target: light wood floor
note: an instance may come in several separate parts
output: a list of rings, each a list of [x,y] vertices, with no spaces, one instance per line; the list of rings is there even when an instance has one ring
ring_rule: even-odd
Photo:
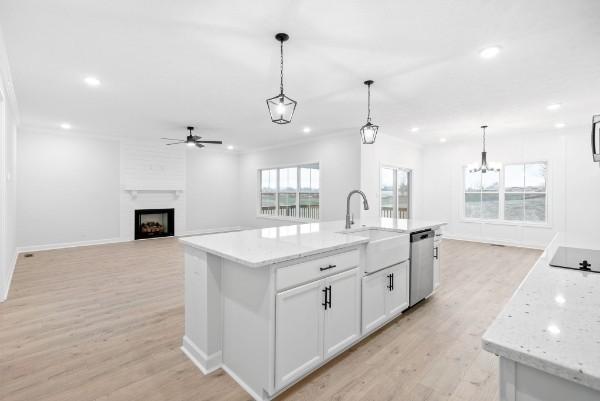
[[[183,331],[183,285],[182,252],[176,239],[166,239],[40,252],[30,259],[20,255],[8,301],[0,305],[0,401],[76,401],[99,400],[123,401],[248,400],[249,396],[222,370],[205,377],[179,350]],[[446,240],[442,247],[442,287],[433,297],[357,345],[283,394],[279,400],[325,400],[478,401],[497,400],[497,362],[495,357],[481,350],[480,337],[539,255],[539,251]]]

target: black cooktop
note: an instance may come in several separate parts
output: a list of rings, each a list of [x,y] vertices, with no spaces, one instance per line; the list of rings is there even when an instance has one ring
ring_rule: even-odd
[[[552,266],[557,267],[573,269],[584,271],[588,271],[600,273],[600,250],[595,250],[566,247],[558,247],[552,259],[549,264]]]

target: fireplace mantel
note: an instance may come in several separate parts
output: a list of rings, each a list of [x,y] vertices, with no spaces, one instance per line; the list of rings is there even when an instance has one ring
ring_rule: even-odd
[[[137,188],[123,188],[123,190],[129,194],[132,200],[137,198],[138,194],[143,192],[152,193],[165,193],[165,192],[169,193],[173,193],[175,199],[178,199],[185,190],[181,188],[149,188],[139,187]]]

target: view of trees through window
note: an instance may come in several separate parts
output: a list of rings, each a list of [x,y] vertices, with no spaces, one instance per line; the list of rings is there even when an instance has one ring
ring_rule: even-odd
[[[315,220],[319,219],[319,191],[320,185],[319,164],[313,164],[290,167],[267,169],[260,170],[260,204],[259,211],[260,215],[287,217],[293,219],[308,219]]]
[[[546,184],[547,166],[545,162],[510,164],[504,166],[502,180],[499,172],[488,172],[484,174],[480,172],[470,172],[465,168],[464,185],[465,183],[464,203],[465,207],[464,212],[465,218],[499,220],[541,223],[546,221],[547,198],[546,191]]]
[[[408,218],[409,214],[410,194],[410,170],[399,168],[387,167],[383,167],[380,174],[381,188],[380,187],[381,208],[380,213],[381,217],[404,218]]]

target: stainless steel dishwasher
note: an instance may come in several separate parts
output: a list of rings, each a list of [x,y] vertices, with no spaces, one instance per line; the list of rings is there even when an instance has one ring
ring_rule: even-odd
[[[412,233],[410,239],[411,243],[410,256],[410,292],[409,305],[412,306],[430,295],[433,291],[433,278],[434,262],[433,247],[435,232],[431,230],[424,230],[418,232]]]

